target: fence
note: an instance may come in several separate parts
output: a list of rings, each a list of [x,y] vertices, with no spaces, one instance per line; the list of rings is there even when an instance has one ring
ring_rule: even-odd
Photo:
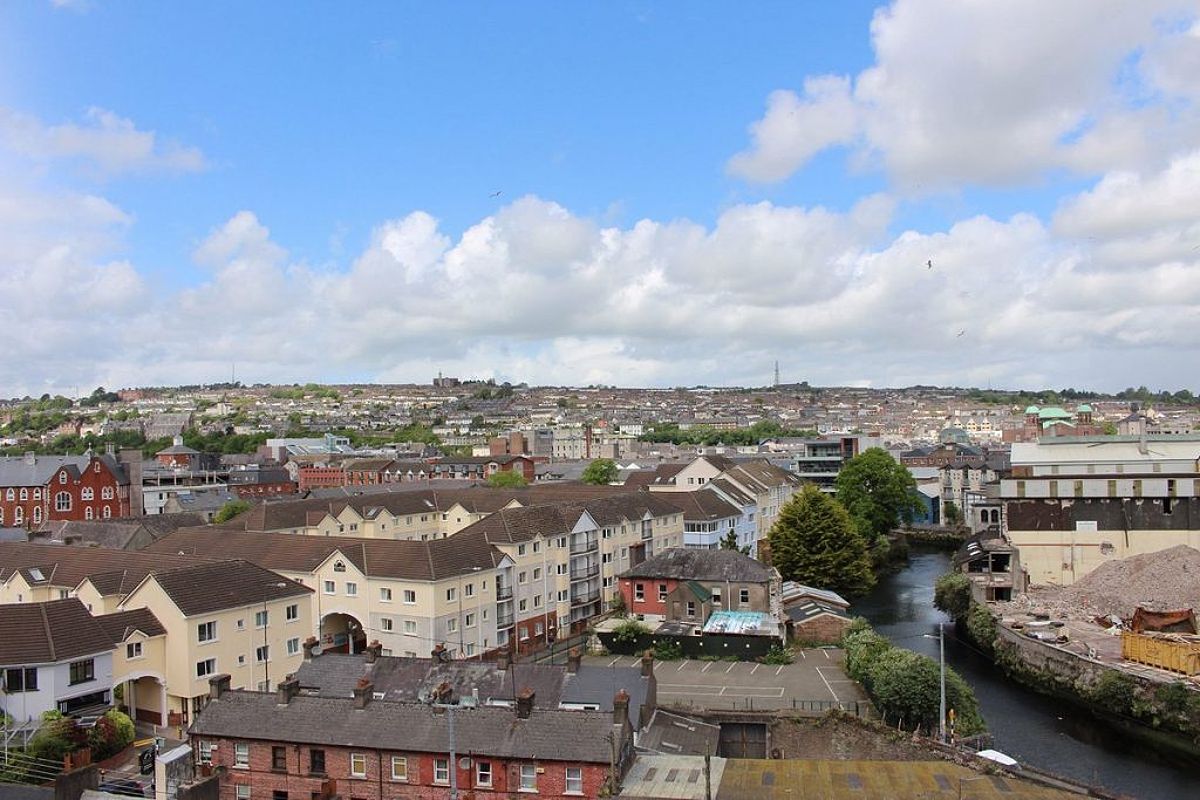
[[[677,635],[644,633],[631,638],[619,637],[615,631],[604,631],[597,634],[601,642],[610,653],[621,655],[634,655],[661,645],[677,645],[683,656],[689,658],[715,658],[745,661],[753,661],[766,656],[773,646],[782,645],[781,639],[764,636],[742,636],[730,634]]]
[[[694,714],[703,714],[709,712],[732,712],[751,713],[790,712],[819,715],[832,710],[840,710],[864,719],[873,718],[873,707],[868,701],[847,701],[811,700],[782,697],[719,697],[705,696],[702,702],[672,699],[665,702],[660,696],[659,706],[667,709]]]

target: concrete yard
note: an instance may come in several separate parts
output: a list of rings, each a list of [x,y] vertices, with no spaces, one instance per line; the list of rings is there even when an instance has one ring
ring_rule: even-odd
[[[685,660],[655,662],[658,705],[686,710],[764,711],[783,710],[823,712],[838,705],[855,712],[856,703],[862,703],[862,714],[866,714],[866,695],[859,686],[845,675],[843,668],[844,653],[836,649],[811,649],[797,652],[795,664],[779,666],[748,662]],[[587,656],[584,662],[601,666],[639,666],[639,656]]]

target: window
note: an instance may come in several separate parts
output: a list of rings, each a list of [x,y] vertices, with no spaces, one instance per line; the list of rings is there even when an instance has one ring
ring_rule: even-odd
[[[542,575],[542,571],[540,567],[533,570],[532,579],[536,581],[537,580],[541,579]]]
[[[540,636],[544,634],[544,627],[542,622],[536,622],[534,626],[534,636]]]
[[[322,749],[310,749],[310,773],[321,775],[325,774],[325,751]]]
[[[30,668],[12,668],[5,670],[5,689],[6,693],[29,692],[36,692],[38,688],[38,668],[28,667]]]
[[[346,568],[345,563],[339,560],[334,563],[333,570],[336,572],[345,572]]]
[[[357,596],[357,582],[346,582],[345,587],[346,595],[352,597]]]
[[[750,594],[749,589],[743,588],[739,590],[739,604],[748,604],[750,601]]]
[[[365,754],[359,753],[350,753],[350,773],[352,777],[366,777],[366,758]]]
[[[250,800],[251,796],[251,787],[247,784],[239,784],[235,786],[236,791],[235,796],[236,800]]]
[[[300,651],[300,641],[298,637],[287,639],[286,646],[286,652],[289,656],[298,654]]]
[[[71,661],[71,685],[84,684],[90,680],[95,680],[96,676],[96,662],[90,658],[84,658],[84,661]]]
[[[536,766],[532,764],[522,764],[520,767],[519,784],[519,791],[526,792],[537,792],[537,787]]]
[[[208,621],[197,626],[197,636],[200,643],[216,640],[216,621]]]
[[[518,574],[518,583],[523,584],[527,583],[527,573],[524,571],[520,571]]]
[[[448,759],[438,758],[434,760],[434,775],[433,782],[436,784],[449,784],[450,777],[449,772],[449,763]]]
[[[114,495],[113,488],[109,486],[102,487],[101,496],[102,500],[110,500],[114,499]]]
[[[326,594],[332,595],[336,593],[336,585],[334,581],[330,580],[326,580],[323,582],[324,592]]]
[[[467,583],[465,587],[464,593],[466,597],[473,597],[475,593],[475,588],[473,583]]]
[[[447,631],[452,633],[458,630],[458,619],[452,618],[447,620]]]
[[[540,608],[542,605],[542,594],[538,594],[533,596],[533,608]]]
[[[600,561],[604,564],[612,563],[613,559],[613,553],[603,553]]]
[[[209,676],[215,674],[216,670],[216,658],[210,658],[196,663],[196,676],[199,678]]]
[[[666,601],[667,593],[667,584],[661,582],[658,586],[658,591],[657,593],[659,603]]]
[[[141,642],[132,642],[127,644],[126,649],[126,655],[127,659],[133,659],[142,657],[143,651],[143,646]]]
[[[234,748],[234,767],[248,768],[249,764],[249,743],[235,743]]]
[[[449,602],[454,602],[457,598],[457,591],[456,587],[449,587],[446,591],[446,600]]]
[[[94,490],[90,487],[84,487],[81,491],[81,499],[85,501],[90,501],[94,500]],[[25,494],[25,490],[22,490],[22,495]],[[26,499],[23,495],[22,499]]]
[[[23,523],[24,519],[24,508],[21,506],[17,506],[14,510],[13,519],[14,523],[19,526]]]
[[[634,598],[635,602],[640,602],[644,601],[644,585],[640,583],[634,585]]]
[[[269,612],[266,610],[255,611],[255,628],[263,628],[267,627],[269,620]]]
[[[237,657],[237,662],[239,666],[243,666],[246,662],[246,658],[244,654],[239,654]]]
[[[85,508],[85,519],[90,520],[94,519],[94,509],[90,506]]]
[[[286,771],[287,767],[286,758],[286,747],[282,746],[272,746],[272,761],[271,768],[275,771]]]
[[[19,492],[19,499],[22,501],[28,500],[29,495],[28,494],[28,488],[21,488]]]
[[[567,767],[565,770],[565,794],[583,794],[582,767]]]
[[[475,613],[469,613],[465,615],[464,626],[468,628],[474,627],[475,623]]]
[[[288,792],[285,790],[272,790],[272,800],[289,800],[288,796]]]
[[[526,544],[518,544],[518,556],[524,556],[526,553]]]
[[[407,761],[406,757],[394,756],[391,759],[391,779],[397,781],[407,781]]]
[[[556,564],[556,575],[562,575],[566,574],[568,569],[567,564],[563,563]]]
[[[526,611],[528,606],[527,599],[523,598],[518,601],[518,610],[522,612]]]
[[[381,630],[387,632],[393,631],[393,619],[386,617],[380,619],[381,625]]]
[[[687,601],[686,606],[686,612],[688,617],[694,617],[696,609],[694,601]]]
[[[236,630],[241,631],[245,630],[245,626],[244,619],[240,618],[236,620]]]
[[[480,761],[476,763],[476,785],[482,787],[490,787],[492,784],[492,766],[490,762],[484,762]]]
[[[60,471],[59,476],[59,484],[64,486],[67,482],[67,475],[65,471]]]
[[[70,511],[71,507],[71,495],[65,491],[56,492],[55,499],[55,505],[56,511],[63,512]]]
[[[410,635],[416,635],[417,631],[417,623],[413,620],[404,620],[404,630],[405,634]]]
[[[392,602],[392,592],[391,588],[386,587],[382,587],[380,590],[380,598],[381,602]]]
[[[212,752],[213,746],[211,742],[207,741],[199,741],[199,761],[203,764],[211,764],[212,760]]]
[[[112,511],[110,506],[106,505],[103,508],[103,512],[102,514],[103,518],[108,519],[112,517]],[[35,510],[35,516],[40,516],[40,508]]]
[[[256,647],[256,663],[266,663],[269,659],[269,645],[264,645]]]
[[[403,602],[407,604],[416,604],[416,594],[415,590],[409,590],[405,589],[403,593]]]

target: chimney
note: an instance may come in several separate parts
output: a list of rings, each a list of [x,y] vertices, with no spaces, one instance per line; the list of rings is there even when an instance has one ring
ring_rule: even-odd
[[[314,652],[319,643],[316,637],[310,636],[303,642],[304,660],[307,661],[311,661],[314,656]]]
[[[578,671],[581,661],[581,654],[578,647],[574,647],[569,650],[567,662],[567,672],[570,674],[574,674]]]
[[[277,687],[277,705],[288,705],[291,699],[298,695],[300,685],[298,679],[294,676],[288,676],[285,680],[279,683]]]
[[[517,696],[516,701],[516,714],[519,719],[528,719],[532,713],[535,696],[534,690],[528,687],[524,687]]]
[[[36,464],[36,453],[33,451],[29,451],[24,454],[24,463],[27,465],[32,466]]]
[[[373,683],[365,678],[360,678],[353,691],[353,707],[356,709],[364,709],[372,698],[373,690]]]
[[[436,702],[443,704],[451,704],[453,700],[453,688],[448,681],[443,681],[435,688],[434,693]]]
[[[217,674],[209,678],[209,695],[210,699],[217,699],[230,690],[231,684],[231,676],[228,674]]]
[[[435,661],[445,661],[446,659],[445,655],[446,649],[443,643],[438,643],[433,649],[431,653],[431,658]]]
[[[653,675],[654,671],[654,661],[653,650],[646,650],[643,655],[641,661],[641,675],[645,677],[649,677]]]
[[[366,663],[371,664],[375,663],[382,653],[382,644],[377,639],[368,645],[365,649],[365,657]]]
[[[624,689],[620,689],[614,696],[613,705],[613,724],[623,726],[629,722],[629,708],[630,696]]]
[[[497,656],[497,669],[501,671],[507,671],[510,665],[510,653],[509,646],[506,644],[499,648]]]

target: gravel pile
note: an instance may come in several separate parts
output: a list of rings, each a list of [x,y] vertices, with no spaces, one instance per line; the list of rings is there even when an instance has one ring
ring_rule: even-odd
[[[1184,545],[1179,545],[1169,549],[1109,562],[1098,568],[1071,586],[1061,590],[1057,599],[1060,603],[1088,613],[1117,615],[1122,618],[1131,617],[1138,605],[1159,612],[1185,608],[1200,609],[1200,550]]]

